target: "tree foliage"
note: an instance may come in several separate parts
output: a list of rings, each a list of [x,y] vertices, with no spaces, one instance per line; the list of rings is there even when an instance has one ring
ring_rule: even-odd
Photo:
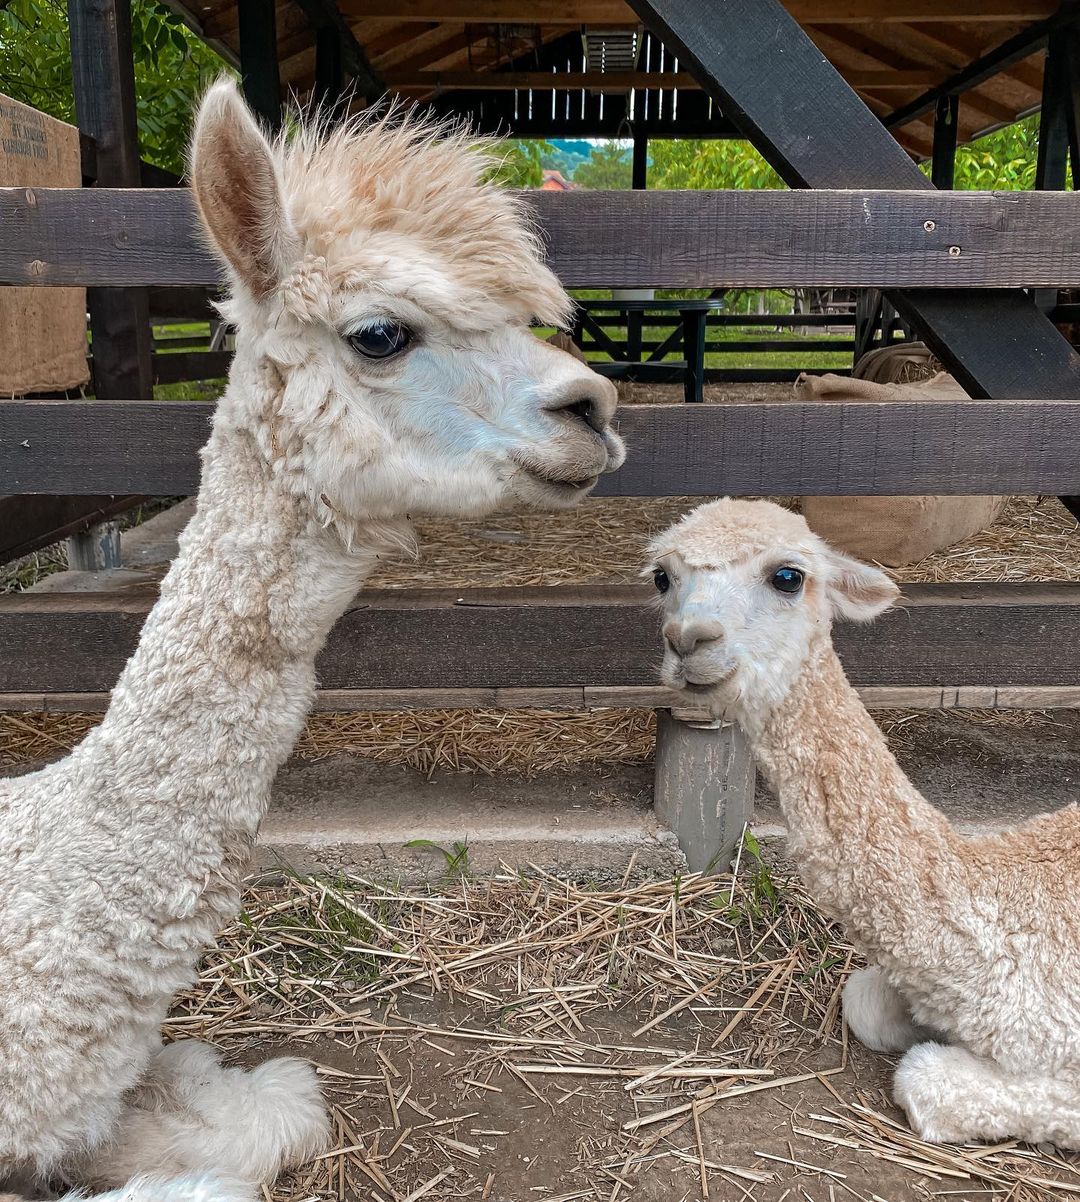
[[[542,183],[546,156],[554,149],[546,141],[531,139],[507,139],[499,145],[500,155],[499,165],[492,176],[495,181],[509,188],[538,188]]]
[[[181,175],[194,105],[208,83],[226,68],[222,61],[181,23],[177,16],[156,0],[132,0],[132,34],[141,157],[165,169]],[[67,12],[63,0],[8,0],[0,10],[0,92],[68,123],[75,121]]]
[[[954,181],[955,189],[972,190],[1027,190],[1034,187],[1037,167],[1040,117],[1036,114],[996,131],[957,149]]]
[[[649,187],[657,189],[778,189],[786,186],[776,172],[748,142],[737,140],[681,140],[657,140],[650,143]]]
[[[594,190],[617,190],[630,189],[632,182],[632,162],[630,153],[625,146],[613,141],[608,141],[595,146],[589,158],[575,168],[573,182],[583,188]]]

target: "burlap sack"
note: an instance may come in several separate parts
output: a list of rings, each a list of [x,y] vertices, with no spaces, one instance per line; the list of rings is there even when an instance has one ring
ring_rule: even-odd
[[[992,496],[912,496],[860,497],[803,497],[801,509],[810,527],[833,545],[860,558],[893,567],[917,562],[928,555],[956,544],[991,525],[1001,513],[1009,498]],[[868,380],[831,375],[800,377],[795,386],[797,398],[806,401],[880,401],[930,399],[967,399],[967,395],[955,379],[943,371],[924,381],[909,383],[875,383]]]
[[[3,331],[3,353],[0,357],[0,395],[19,396],[32,392],[56,391],[79,387],[88,382],[86,329],[86,298],[84,288],[0,288],[0,327]],[[78,130],[11,99],[0,95],[0,186],[37,187],[80,187],[82,179]]]
[[[571,336],[563,331],[557,330],[547,339],[548,343],[570,354],[582,363],[587,363],[586,357],[579,346],[575,343]]]
[[[853,377],[877,383],[903,383],[924,381],[942,371],[942,366],[926,345],[919,341],[905,341],[874,349],[863,355],[853,370]]]

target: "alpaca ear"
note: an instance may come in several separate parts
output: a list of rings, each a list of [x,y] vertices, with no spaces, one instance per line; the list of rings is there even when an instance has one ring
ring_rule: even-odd
[[[840,552],[830,549],[828,555],[830,571],[827,592],[835,617],[849,621],[869,622],[889,608],[900,594],[899,588],[884,572]]]
[[[216,248],[241,282],[261,301],[274,291],[299,253],[285,210],[281,179],[270,145],[232,81],[224,78],[213,85],[203,98],[196,118],[191,151],[191,181],[200,214]]]

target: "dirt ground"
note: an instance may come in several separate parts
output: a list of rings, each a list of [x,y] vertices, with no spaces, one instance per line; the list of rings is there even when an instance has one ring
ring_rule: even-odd
[[[179,1003],[168,1034],[209,1039],[246,1065],[286,1051],[318,1063],[336,1123],[329,1152],[277,1184],[271,1202],[340,1198],[400,1202],[456,1198],[509,1202],[690,1202],[703,1199],[828,1202],[841,1198],[903,1202],[935,1198],[1049,1200],[1080,1192],[1080,1158],[1008,1143],[992,1148],[927,1145],[915,1138],[888,1099],[893,1061],[848,1043],[840,1015],[840,990],[857,959],[836,930],[826,924],[777,855],[750,844],[737,877],[686,877],[597,890],[528,871],[488,880],[448,879],[436,893],[404,892],[362,881],[293,881],[251,889],[244,914],[208,959],[198,989]]]
[[[651,1202],[702,1199],[702,1159],[711,1199],[748,1197],[765,1202],[793,1196],[827,1202],[842,1195],[892,1200],[932,1198],[933,1179],[835,1142],[844,1105],[859,1096],[876,1112],[902,1124],[903,1118],[888,1102],[889,1061],[854,1047],[842,1069],[842,1048],[815,1049],[774,1059],[767,1082],[786,1077],[799,1078],[790,1085],[700,1105],[696,1130],[692,1113],[679,1129],[638,1151],[628,1151],[626,1126],[666,1104],[685,1102],[684,1092],[656,1090],[634,1098],[619,1079],[589,1079],[584,1086],[577,1075],[521,1078],[510,1071],[488,1073],[477,1085],[461,1065],[462,1043],[446,1034],[458,1027],[480,1031],[491,1021],[481,1010],[435,1001],[378,1015],[381,1022],[413,1029],[346,1047],[328,1039],[281,1045],[324,1066],[328,1096],[355,1120],[351,1127],[370,1148],[378,1135],[382,1150],[402,1144],[378,1166],[383,1173],[419,1188],[446,1170],[453,1191],[435,1197],[485,1197],[495,1202],[548,1202],[619,1197]],[[636,1057],[593,1051],[605,1069],[683,1055],[700,1044],[706,1049],[720,1026],[705,1003],[661,1025],[643,1046],[632,1037],[648,1011],[611,1010],[576,1034],[582,1049],[631,1044],[649,1049]],[[390,1196],[369,1179],[346,1188],[344,1197]],[[388,1094],[409,1090],[395,1120]],[[297,1197],[314,1184],[299,1173],[292,1184]],[[398,1073],[387,1090],[381,1053]]]

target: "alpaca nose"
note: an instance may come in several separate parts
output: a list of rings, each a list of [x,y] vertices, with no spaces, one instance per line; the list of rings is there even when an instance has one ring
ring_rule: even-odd
[[[617,393],[613,383],[586,368],[584,374],[567,382],[546,406],[548,411],[579,420],[599,435],[603,435],[609,426],[616,408]]]
[[[663,634],[668,645],[675,654],[682,657],[688,656],[705,644],[718,641],[723,638],[723,630],[719,622],[709,619],[695,619],[685,622],[674,620],[668,621],[663,628]]]

